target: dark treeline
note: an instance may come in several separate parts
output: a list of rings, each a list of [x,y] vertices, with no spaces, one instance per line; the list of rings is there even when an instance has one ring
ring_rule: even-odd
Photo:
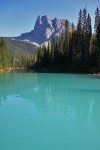
[[[38,53],[37,56],[37,62],[34,67],[38,68],[39,69],[44,69],[56,71],[73,72],[81,72],[88,73],[88,72],[92,73],[96,72],[95,73],[100,71],[100,11],[98,7],[97,8],[95,12],[95,19],[94,34],[92,31],[91,18],[89,13],[87,13],[86,7],[84,10],[80,10],[78,20],[77,26],[76,28],[72,22],[71,29],[70,31],[70,26],[68,20],[66,20],[65,25],[65,31],[57,40],[53,39],[51,43],[48,42],[48,46],[47,47],[45,46],[39,47]]]

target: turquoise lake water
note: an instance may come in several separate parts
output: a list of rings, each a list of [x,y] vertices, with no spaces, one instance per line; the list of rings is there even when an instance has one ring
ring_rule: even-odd
[[[100,78],[92,76],[84,75],[58,74],[31,73],[7,73],[5,74],[0,74],[0,150],[100,150]]]

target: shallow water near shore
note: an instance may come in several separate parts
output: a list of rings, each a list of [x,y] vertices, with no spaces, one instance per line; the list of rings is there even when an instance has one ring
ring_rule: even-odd
[[[61,74],[43,73],[2,73],[0,76],[0,150],[68,150],[100,150],[100,78],[92,76],[84,75]]]

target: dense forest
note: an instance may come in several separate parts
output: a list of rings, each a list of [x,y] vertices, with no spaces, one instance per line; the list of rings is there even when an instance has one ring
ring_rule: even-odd
[[[34,66],[32,65],[36,62],[35,58],[36,60],[36,56],[32,54],[29,54],[25,56],[26,55],[22,56],[23,55],[18,56],[13,54],[14,53],[9,52],[6,44],[6,42],[1,36],[0,41],[0,71],[6,71],[18,69],[26,69],[32,66]]]
[[[60,37],[56,39],[52,38],[52,42],[48,42],[48,46],[42,46],[38,48],[37,56],[31,55],[29,55],[25,57],[22,56],[18,58],[17,59],[15,55],[9,54],[7,49],[6,44],[3,38],[0,39],[0,69],[15,68],[25,68],[39,70],[44,70],[58,72],[63,72],[84,73],[96,73],[100,72],[100,11],[98,7],[97,7],[95,11],[95,15],[94,32],[92,30],[91,18],[89,13],[87,12],[86,8],[83,10],[80,9],[78,19],[77,28],[72,22],[71,29],[70,31],[68,19],[67,21],[66,19],[65,26],[65,31]]]
[[[43,46],[39,48],[37,59],[36,69],[37,68],[42,68],[54,71],[69,72],[71,72],[96,73],[100,71],[100,11],[98,7],[97,8],[95,12],[95,17],[94,34],[92,31],[91,18],[89,13],[87,13],[86,7],[84,10],[80,10],[78,19],[77,28],[72,22],[72,30],[69,29],[69,24],[68,20],[66,20],[65,25],[65,33],[63,33],[59,39],[53,39],[51,43],[48,43],[48,47]]]
[[[9,64],[9,55],[6,44],[3,38],[1,38],[0,41],[0,70],[3,69],[4,69],[8,68]]]

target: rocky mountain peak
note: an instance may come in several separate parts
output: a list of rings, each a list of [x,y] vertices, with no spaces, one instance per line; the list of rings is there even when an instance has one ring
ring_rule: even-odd
[[[56,18],[52,21],[53,23],[53,25],[55,29],[56,30],[60,29],[62,26],[62,20],[58,19],[60,18],[54,17]]]
[[[52,24],[52,22],[50,18],[46,15],[44,16],[38,16],[36,22],[35,26],[43,24]]]
[[[32,32],[22,34],[21,36],[17,37],[16,38],[20,40],[28,40],[30,42],[36,43],[40,45],[46,42],[51,40],[53,36],[54,39],[55,37],[56,39],[56,37],[61,35],[61,33],[63,33],[65,29],[65,21],[64,19],[60,19],[57,17],[56,16],[53,20],[51,19],[46,15],[44,16],[38,16],[35,24],[34,30],[30,31]]]

